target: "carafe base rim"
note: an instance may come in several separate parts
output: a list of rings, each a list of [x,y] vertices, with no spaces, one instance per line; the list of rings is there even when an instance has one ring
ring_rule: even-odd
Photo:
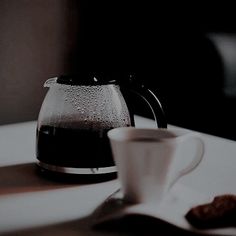
[[[37,161],[37,165],[42,168],[50,171],[62,173],[69,174],[87,175],[91,175],[104,174],[113,173],[117,172],[117,170],[116,166],[103,167],[87,168],[86,168],[66,167],[53,165],[45,163],[41,161]]]

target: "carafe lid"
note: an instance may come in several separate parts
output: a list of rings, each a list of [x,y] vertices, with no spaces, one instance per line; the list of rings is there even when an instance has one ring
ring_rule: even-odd
[[[82,73],[75,74],[69,75],[71,74],[58,76],[57,83],[61,84],[72,85],[100,85],[115,84],[119,84],[124,83],[129,81],[133,78],[133,74],[124,72],[113,73],[107,72],[80,72]]]

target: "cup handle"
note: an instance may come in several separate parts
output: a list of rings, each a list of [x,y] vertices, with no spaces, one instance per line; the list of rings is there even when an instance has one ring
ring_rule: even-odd
[[[196,150],[191,161],[184,169],[178,170],[175,173],[171,179],[169,186],[169,189],[183,176],[191,172],[192,171],[199,165],[203,158],[204,154],[204,143],[202,139],[195,134],[190,134],[192,135],[187,135],[183,138],[184,137],[180,137],[181,141],[183,141],[183,142],[180,148],[183,148],[183,144],[184,142],[186,146],[187,141],[188,142],[194,141],[196,146]]]

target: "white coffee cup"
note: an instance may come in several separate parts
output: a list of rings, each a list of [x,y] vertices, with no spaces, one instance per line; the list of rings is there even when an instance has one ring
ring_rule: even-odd
[[[114,128],[108,132],[113,155],[118,171],[118,178],[121,183],[121,188],[123,192],[125,200],[134,203],[160,203],[168,191],[177,181],[182,176],[189,173],[196,168],[203,158],[204,152],[204,144],[201,138],[197,133],[188,131],[181,129],[148,129],[129,127]]]

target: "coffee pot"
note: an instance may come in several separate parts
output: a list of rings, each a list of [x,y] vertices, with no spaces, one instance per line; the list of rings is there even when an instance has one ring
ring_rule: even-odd
[[[158,128],[166,128],[167,124],[161,104],[155,94],[150,90],[134,82],[132,75],[127,75],[128,79],[119,80],[119,76],[106,75],[99,73],[88,73],[75,76],[62,76],[48,79],[43,86],[49,88],[41,107],[38,119],[37,127],[36,148],[37,164],[42,170],[64,174],[75,175],[102,175],[117,172],[112,155],[107,133],[112,128],[134,126],[134,118],[133,113],[128,105],[127,99],[123,94],[130,94],[131,91],[140,95],[148,104],[153,112]]]

